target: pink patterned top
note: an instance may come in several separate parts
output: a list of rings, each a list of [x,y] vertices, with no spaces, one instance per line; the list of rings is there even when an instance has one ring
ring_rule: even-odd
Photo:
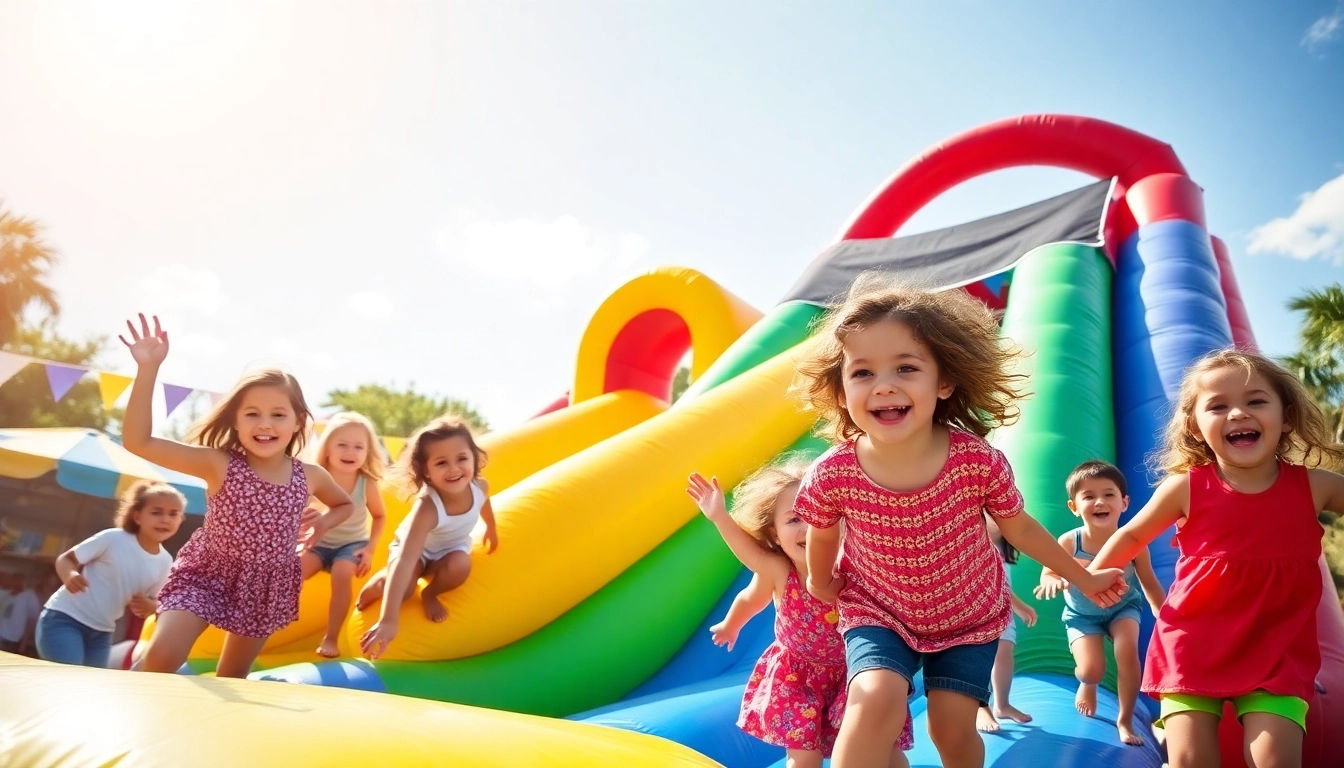
[[[958,645],[981,644],[995,640],[1005,631],[1011,618],[1009,592],[998,551],[989,539],[982,511],[1006,519],[1023,512],[1024,503],[1005,456],[982,439],[964,431],[952,429],[947,461],[933,483],[915,492],[893,492],[874,483],[859,465],[853,440],[836,446],[817,459],[802,481],[794,508],[802,519],[814,527],[829,528],[844,518],[846,525],[839,571],[849,582],[838,598],[840,633],[859,626],[884,626],[896,632],[915,652],[930,653]]]

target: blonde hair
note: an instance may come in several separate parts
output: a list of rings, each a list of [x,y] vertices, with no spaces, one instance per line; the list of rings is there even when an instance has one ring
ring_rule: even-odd
[[[119,505],[114,518],[114,525],[132,534],[139,534],[140,526],[134,517],[134,513],[143,510],[150,499],[156,497],[171,497],[181,505],[183,513],[185,513],[186,501],[185,495],[167,483],[142,480],[135,483],[123,493],[119,500]]]
[[[1230,347],[1206,354],[1186,370],[1164,437],[1163,445],[1151,458],[1151,463],[1165,475],[1185,474],[1193,467],[1216,463],[1216,457],[1198,431],[1194,413],[1200,390],[1199,380],[1206,374],[1223,368],[1234,367],[1243,370],[1247,376],[1261,375],[1282,400],[1285,429],[1276,448],[1277,457],[1310,466],[1319,466],[1326,458],[1337,462],[1344,459],[1344,447],[1334,441],[1321,411],[1297,377],[1274,361],[1256,352]]]
[[[776,537],[774,526],[775,505],[780,497],[788,488],[799,485],[809,466],[806,461],[791,460],[763,466],[736,487],[733,493],[734,501],[732,515],[740,527],[754,538],[764,549],[783,555],[783,550]]]
[[[904,324],[933,354],[941,377],[955,387],[950,397],[937,402],[933,417],[934,423],[955,426],[982,437],[996,427],[1014,423],[1020,414],[1015,401],[1027,395],[1017,387],[1027,376],[1011,372],[1011,362],[1021,354],[1021,349],[1000,340],[996,317],[981,301],[960,290],[935,292],[893,282],[880,274],[867,273],[857,278],[844,302],[826,316],[807,356],[796,366],[803,383],[797,387],[807,405],[826,422],[818,428],[819,434],[843,442],[863,432],[842,405],[845,340],[852,334],[885,320]]]
[[[277,369],[263,369],[248,373],[238,381],[228,395],[215,405],[207,415],[190,430],[187,441],[208,447],[231,451],[242,447],[235,429],[237,413],[246,392],[256,387],[275,387],[284,390],[296,415],[298,428],[287,445],[285,451],[286,455],[293,456],[303,448],[312,417],[299,384],[293,375]]]
[[[363,473],[369,479],[377,481],[383,477],[386,465],[373,424],[368,418],[356,412],[344,411],[331,416],[326,423],[322,434],[315,443],[312,453],[314,462],[328,469],[328,447],[333,435],[342,428],[353,426],[361,428],[365,431],[368,443],[365,461],[358,471]]]
[[[416,430],[410,438],[391,472],[391,480],[401,488],[405,497],[413,495],[423,488],[427,481],[427,448],[434,443],[454,437],[464,437],[475,458],[474,479],[479,477],[489,455],[477,445],[470,428],[466,422],[454,415],[445,415]]]

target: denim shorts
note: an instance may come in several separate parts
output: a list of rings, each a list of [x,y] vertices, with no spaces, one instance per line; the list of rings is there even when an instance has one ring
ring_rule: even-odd
[[[1093,635],[1109,636],[1112,623],[1120,619],[1132,619],[1137,622],[1141,622],[1141,605],[1136,601],[1125,601],[1099,614],[1078,613],[1066,605],[1062,612],[1061,619],[1066,629],[1067,640],[1070,646],[1076,641],[1084,636]]]
[[[336,547],[314,546],[309,550],[320,558],[323,570],[330,570],[333,564],[339,560],[345,560],[357,564],[356,552],[370,543],[366,540],[354,542]]]
[[[933,653],[921,653],[914,650],[894,631],[882,626],[859,626],[851,629],[844,634],[848,680],[852,681],[858,673],[873,669],[888,669],[902,675],[913,688],[914,674],[923,667],[925,688],[948,690],[966,695],[982,703],[988,703],[991,672],[998,647],[998,638],[983,644],[953,646]]]

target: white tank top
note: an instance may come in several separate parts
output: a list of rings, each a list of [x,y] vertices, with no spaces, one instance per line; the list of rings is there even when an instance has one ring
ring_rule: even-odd
[[[432,501],[437,512],[436,526],[427,533],[424,545],[423,557],[430,560],[440,559],[452,550],[471,551],[471,534],[480,518],[480,513],[486,499],[484,491],[473,481],[470,485],[472,493],[472,506],[467,512],[454,515],[448,514],[439,494],[432,489],[427,489],[424,495]],[[399,550],[409,531],[414,515],[405,518],[398,527],[390,548]]]

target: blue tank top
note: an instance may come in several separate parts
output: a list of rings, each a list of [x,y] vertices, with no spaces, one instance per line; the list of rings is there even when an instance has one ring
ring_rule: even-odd
[[[1123,607],[1139,603],[1142,593],[1132,561],[1124,567],[1124,576],[1130,588],[1120,602],[1108,608],[1102,608],[1087,597],[1076,587],[1071,584],[1064,595],[1065,603],[1072,612],[1081,616],[1111,616]],[[1083,548],[1082,539],[1083,528],[1073,530],[1073,555],[1076,559],[1090,561],[1094,558],[1094,554],[1086,552]]]

